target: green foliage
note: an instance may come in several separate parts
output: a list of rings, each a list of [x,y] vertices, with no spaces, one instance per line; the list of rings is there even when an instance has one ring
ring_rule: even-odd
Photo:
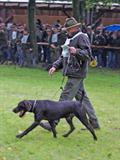
[[[83,0],[84,1],[92,3],[100,2],[107,3],[111,2],[115,3],[119,3],[119,0]],[[59,0],[62,1],[66,1],[71,2],[73,0]],[[56,1],[54,0],[44,0],[49,2],[52,1]],[[81,0],[79,0],[81,1],[83,1]],[[74,1],[75,1],[76,0],[74,0]]]
[[[98,0],[86,0],[86,7],[90,8],[91,7],[92,7],[96,4],[100,2],[104,4],[111,3],[116,3],[114,2],[118,3],[118,1],[116,0],[100,0],[102,1]]]
[[[79,131],[82,126],[77,119],[74,119],[74,123],[77,129],[67,138],[63,138],[62,134],[66,132],[69,128],[65,121],[66,120],[61,120],[60,124],[57,126],[58,136],[57,140],[52,138],[52,134],[39,127],[34,130],[22,139],[16,139],[15,136],[18,132],[25,129],[32,123],[33,119],[33,114],[28,114],[22,119],[17,116],[19,115],[13,114],[11,110],[16,106],[19,101],[26,99],[50,99],[57,100],[59,97],[61,91],[59,89],[62,79],[61,73],[57,72],[54,76],[50,77],[47,72],[39,69],[35,69],[19,68],[12,66],[0,66],[0,160],[119,160],[120,158],[120,127],[119,123],[120,117],[120,82],[119,84],[120,72],[118,71],[113,71],[101,69],[93,69],[89,70],[89,74],[87,79],[85,81],[87,91],[90,98],[93,104],[100,122],[101,127],[101,131],[95,131],[98,137],[98,141],[94,142],[91,135],[86,131]]]
[[[95,4],[99,2],[102,2],[103,4],[110,3],[120,3],[120,1],[118,0],[79,0],[81,1],[85,2],[84,1],[86,2],[86,7],[88,7],[88,8],[93,6]],[[76,3],[76,0],[67,0],[66,1]],[[56,0],[46,0],[44,1],[51,2],[53,1],[53,2]],[[64,1],[66,0],[60,0],[60,1]]]

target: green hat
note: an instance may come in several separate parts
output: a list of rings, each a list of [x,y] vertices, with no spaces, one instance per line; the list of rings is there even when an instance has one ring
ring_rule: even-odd
[[[78,26],[80,26],[81,23],[78,23],[74,17],[70,17],[72,18],[67,18],[64,25],[64,29],[67,29],[65,30]]]

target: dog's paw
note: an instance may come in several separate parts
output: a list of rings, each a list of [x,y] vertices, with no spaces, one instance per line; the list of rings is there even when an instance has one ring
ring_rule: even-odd
[[[16,134],[16,138],[20,138],[19,139],[23,137],[23,135],[22,134],[18,134],[17,136]]]
[[[96,142],[98,140],[97,137],[98,136],[94,136],[93,140],[94,139]]]
[[[68,134],[64,134],[63,137],[68,137]]]

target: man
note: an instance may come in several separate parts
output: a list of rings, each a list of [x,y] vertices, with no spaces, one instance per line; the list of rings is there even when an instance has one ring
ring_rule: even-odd
[[[90,45],[90,43],[86,34],[81,32],[79,26],[80,26],[80,22],[79,24],[73,17],[71,18],[67,18],[65,23],[64,26],[68,34],[68,38],[66,40],[65,44],[63,45],[63,49],[62,54],[57,61],[54,62],[51,69],[49,70],[49,74],[51,75],[58,69],[63,68],[63,75],[68,77],[67,81],[63,90],[60,96],[59,100],[62,101],[67,100],[71,100],[74,98],[79,101],[81,101],[81,96],[84,91],[83,104],[86,110],[86,112],[89,118],[89,120],[94,129],[99,129],[100,127],[92,105],[90,102],[88,97],[84,88],[84,80],[86,76],[87,72],[88,64],[90,60],[92,57]]]
[[[68,37],[64,45],[63,46],[63,50],[62,54],[56,62],[54,62],[52,67],[49,71],[49,73],[50,75],[54,73],[56,70],[61,68],[62,66],[63,68],[63,75],[68,77],[67,81],[63,90],[60,96],[60,101],[67,100],[71,100],[74,98],[79,101],[81,100],[81,96],[83,91],[84,91],[83,104],[84,105],[89,118],[90,122],[94,129],[99,129],[100,127],[92,105],[90,102],[88,97],[84,88],[84,79],[86,76],[87,72],[88,64],[92,56],[91,52],[90,43],[87,35],[81,32],[79,27],[80,25],[72,16],[71,18],[67,18],[65,23],[64,26],[68,34]],[[66,49],[66,45],[68,49],[68,54],[67,52],[65,56]]]
[[[7,36],[5,30],[5,24],[4,23],[0,23],[0,64],[1,64],[5,63],[8,59],[9,58],[8,55],[7,48],[8,50],[7,41]]]

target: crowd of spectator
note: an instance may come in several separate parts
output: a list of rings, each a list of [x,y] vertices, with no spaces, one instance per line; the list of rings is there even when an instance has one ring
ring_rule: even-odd
[[[3,22],[2,18],[0,18],[0,64],[12,64],[17,65],[21,67],[25,66],[26,67],[30,67],[35,66],[35,54],[33,54],[33,51],[30,44],[30,35],[26,25],[18,24],[13,23],[13,21],[9,21],[6,23]],[[65,41],[66,37],[66,33],[62,29],[62,25],[61,25],[59,20],[58,20],[51,25],[47,24],[42,24],[42,22],[38,19],[37,18],[36,25],[36,30],[37,42],[39,43],[38,48],[37,64],[40,64],[47,69],[59,56],[61,53],[61,45],[63,45]],[[91,26],[89,26],[85,28],[84,27],[83,32],[86,32],[89,37],[91,44],[91,45],[98,46],[107,46],[120,47],[120,31],[110,32],[106,31],[103,29],[99,28],[95,30],[92,29]],[[97,67],[99,67],[120,68],[120,50],[118,49],[107,49],[103,47],[99,48],[95,48],[91,49],[93,50],[93,56],[97,59],[98,63]],[[44,42],[46,44],[42,45],[41,46],[40,42]]]
[[[87,33],[90,39],[91,44],[97,46],[93,48],[93,54],[95,58],[96,58],[98,63],[98,67],[107,67],[115,69],[116,68],[120,68],[120,37],[120,30],[116,31],[108,31],[101,28],[96,29],[98,30],[93,31],[90,26],[88,27],[87,28]]]

